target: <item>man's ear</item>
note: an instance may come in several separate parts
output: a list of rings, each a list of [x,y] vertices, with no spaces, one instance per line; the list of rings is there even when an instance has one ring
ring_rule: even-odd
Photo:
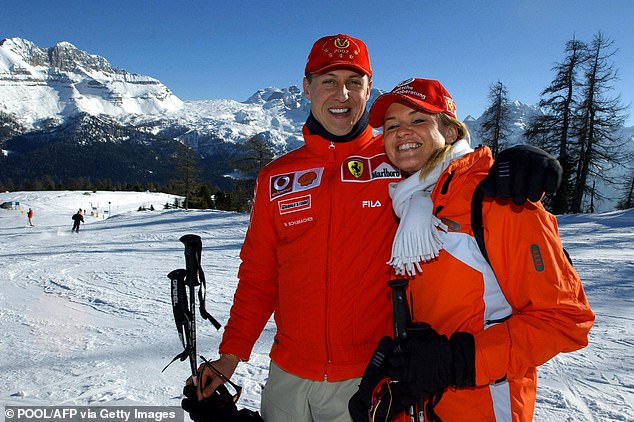
[[[303,85],[304,95],[306,99],[310,101],[311,100],[310,95],[310,83],[309,83],[307,78],[305,76],[303,79]]]

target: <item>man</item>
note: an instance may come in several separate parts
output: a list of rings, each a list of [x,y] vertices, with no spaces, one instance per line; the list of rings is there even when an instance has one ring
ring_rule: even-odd
[[[230,377],[240,361],[248,360],[253,346],[270,316],[274,314],[277,331],[270,354],[271,362],[269,377],[262,394],[261,409],[264,420],[277,422],[350,421],[347,402],[357,389],[360,378],[380,338],[392,332],[388,261],[397,224],[388,195],[388,183],[401,180],[401,175],[384,154],[382,135],[374,138],[365,107],[370,95],[372,71],[366,46],[362,41],[344,34],[322,37],[313,46],[307,60],[303,89],[311,104],[311,111],[303,130],[305,145],[277,159],[261,170],[258,177],[250,223],[240,256],[242,260],[238,275],[239,281],[229,319],[219,348],[220,358],[212,363],[225,376]],[[212,371],[203,371],[197,391],[199,399],[207,397],[224,381]]]
[[[84,219],[82,213],[82,209],[79,209],[72,217],[73,222],[73,226],[70,232],[74,232],[78,233],[79,232],[80,224],[84,222]]]

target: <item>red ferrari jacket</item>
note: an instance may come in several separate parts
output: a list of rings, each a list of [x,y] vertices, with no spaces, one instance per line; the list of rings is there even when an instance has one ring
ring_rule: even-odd
[[[473,235],[470,219],[471,199],[476,186],[486,175],[493,162],[488,148],[484,147],[453,162],[440,177],[432,194],[436,215],[449,226],[444,248],[436,260],[423,266],[423,272],[408,283],[414,320],[428,322],[437,331],[448,336],[455,332],[464,331],[474,334],[476,350],[476,388],[448,388],[434,410],[443,421],[467,420],[474,421],[531,421],[533,413],[536,393],[536,368],[559,353],[577,350],[587,345],[589,331],[595,319],[578,276],[565,255],[559,236],[556,219],[538,203],[519,206],[507,202],[499,203],[486,197],[483,206],[484,238],[491,265],[484,260]]]
[[[346,143],[332,143],[303,127],[305,145],[277,159],[261,170],[258,177],[250,222],[240,256],[242,260],[238,275],[239,281],[219,352],[233,354],[245,360],[273,312],[277,330],[270,354],[271,359],[283,369],[297,376],[309,379],[335,381],[361,376],[380,338],[391,333],[391,303],[387,283],[391,274],[387,265],[397,224],[388,195],[388,183],[400,180],[400,172],[387,160],[381,136],[374,138],[369,127],[356,139]]]

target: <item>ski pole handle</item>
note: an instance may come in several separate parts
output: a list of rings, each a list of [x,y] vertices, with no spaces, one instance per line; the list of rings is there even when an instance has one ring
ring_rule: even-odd
[[[395,340],[401,340],[407,338],[408,334],[407,330],[411,320],[406,298],[406,288],[409,281],[406,279],[396,279],[388,282],[392,292],[393,320],[394,336]]]
[[[195,286],[199,284],[198,279],[198,267],[199,265],[198,256],[199,258],[202,250],[202,242],[200,236],[193,234],[186,234],[181,237],[180,240],[185,246],[185,254],[187,277],[187,284],[191,286]]]

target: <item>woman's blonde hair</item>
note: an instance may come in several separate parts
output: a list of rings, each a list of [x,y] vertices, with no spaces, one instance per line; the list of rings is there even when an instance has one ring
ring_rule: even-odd
[[[468,138],[469,134],[467,126],[462,122],[444,113],[436,113],[440,122],[444,127],[451,126],[455,126],[457,129],[457,137],[454,142],[458,140]],[[420,179],[422,179],[439,163],[443,161],[451,148],[452,144],[446,144],[438,149],[434,154],[422,168],[420,174]]]

